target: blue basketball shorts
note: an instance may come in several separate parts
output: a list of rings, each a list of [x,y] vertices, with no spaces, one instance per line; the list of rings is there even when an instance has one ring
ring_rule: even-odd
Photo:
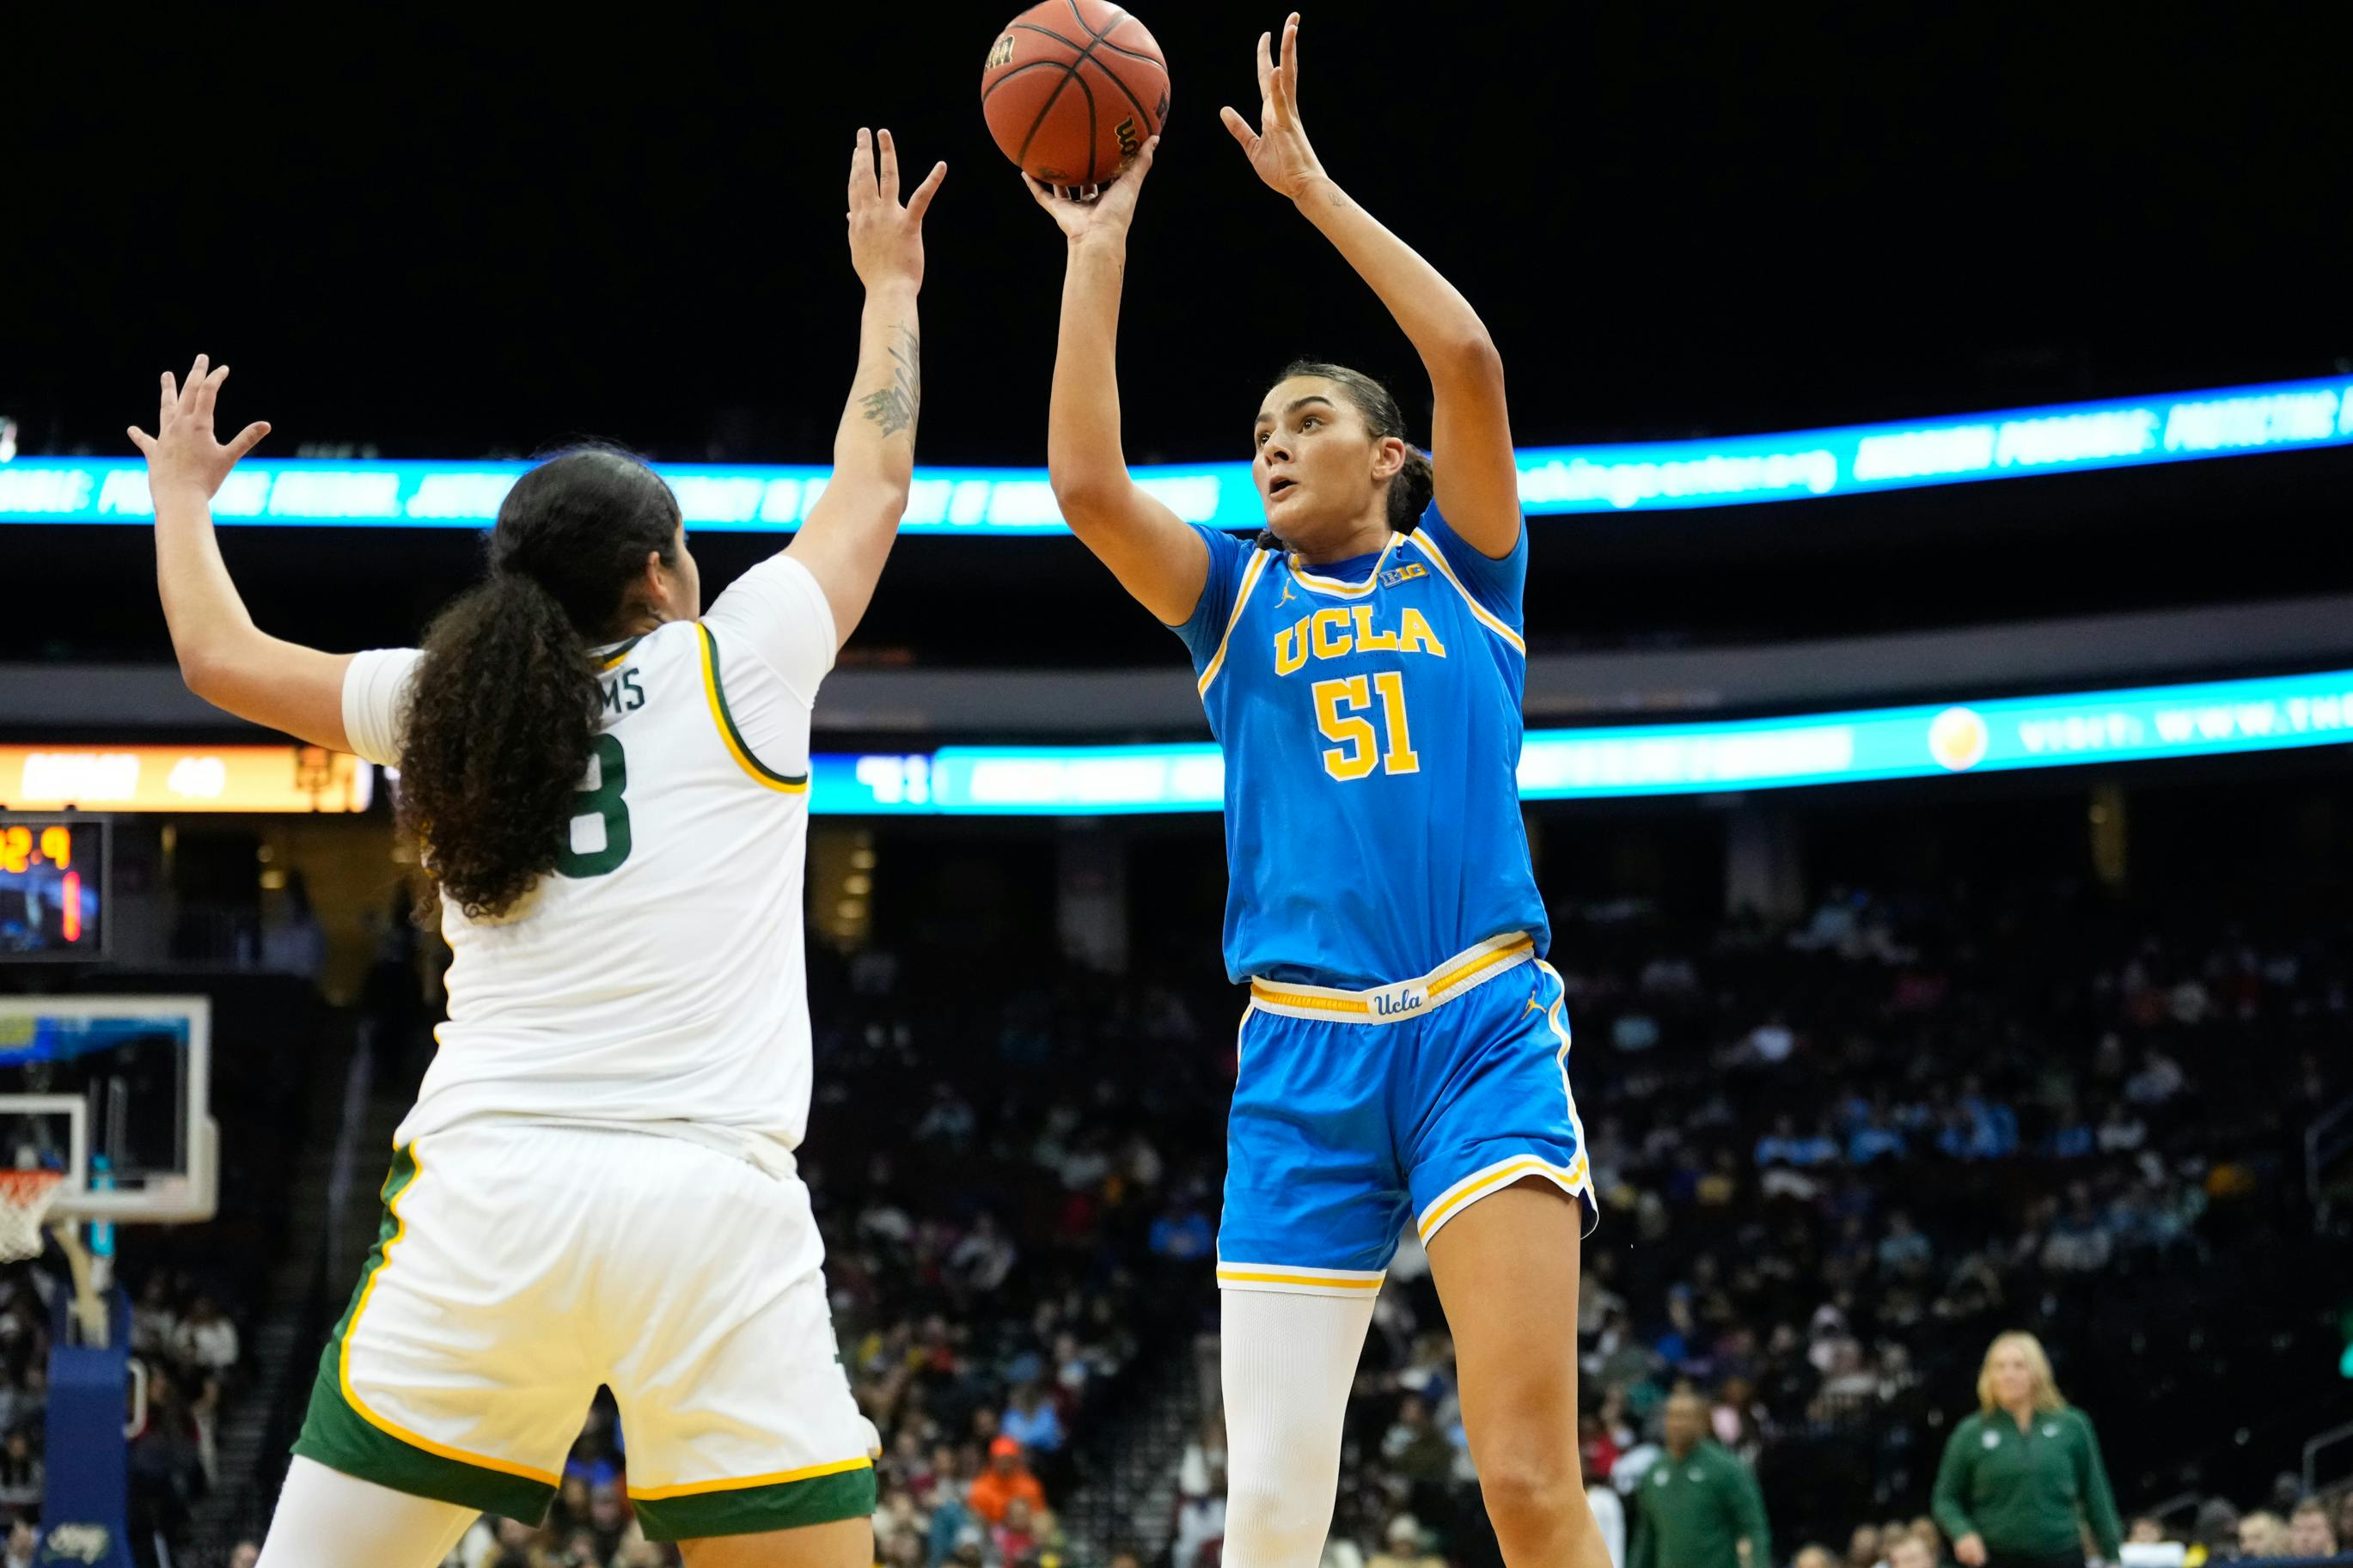
[[[1342,1296],[1377,1289],[1409,1222],[1424,1244],[1481,1198],[1530,1178],[1545,1180],[1592,1205],[1581,1126],[1567,1078],[1570,1040],[1560,976],[1535,956],[1533,940],[1516,931],[1484,942],[1417,979],[1357,993],[1255,979],[1241,1028],[1217,1273],[1220,1287]]]

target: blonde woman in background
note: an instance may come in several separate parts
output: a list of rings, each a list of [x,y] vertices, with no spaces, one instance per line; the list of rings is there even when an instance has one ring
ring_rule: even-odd
[[[1977,1384],[1980,1410],[1958,1423],[1946,1447],[1933,1494],[1935,1521],[1953,1539],[1955,1558],[1968,1568],[2084,1568],[2084,1525],[2088,1522],[2101,1558],[2114,1563],[2121,1553],[2121,1523],[2089,1417],[2067,1405],[2057,1390],[2044,1350],[2033,1335],[2021,1331],[1998,1335],[1987,1352]]]
[[[2287,1556],[2288,1531],[2286,1524],[2276,1513],[2259,1510],[2242,1516],[2237,1526],[2239,1553],[2242,1558],[2263,1559]]]

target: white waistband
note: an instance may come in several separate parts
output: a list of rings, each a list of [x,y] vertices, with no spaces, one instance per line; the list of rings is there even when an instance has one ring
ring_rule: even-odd
[[[1447,960],[1424,976],[1360,991],[1327,988],[1252,977],[1251,1004],[1258,1010],[1285,1016],[1335,1022],[1385,1025],[1420,1016],[1535,958],[1535,942],[1525,932],[1514,931],[1491,938]]]

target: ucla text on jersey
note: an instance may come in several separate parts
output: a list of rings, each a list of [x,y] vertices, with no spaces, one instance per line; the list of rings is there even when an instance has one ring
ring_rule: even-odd
[[[1198,606],[1178,631],[1191,651],[1206,713],[1227,754],[1226,823],[1230,879],[1225,929],[1226,964],[1235,982],[1252,976],[1360,988],[1425,973],[1443,959],[1502,931],[1526,931],[1545,952],[1549,930],[1535,885],[1516,793],[1525,654],[1520,598],[1526,571],[1526,530],[1508,557],[1490,561],[1454,532],[1433,504],[1410,533],[1396,533],[1378,554],[1310,569],[1277,552],[1205,528],[1211,569]]]

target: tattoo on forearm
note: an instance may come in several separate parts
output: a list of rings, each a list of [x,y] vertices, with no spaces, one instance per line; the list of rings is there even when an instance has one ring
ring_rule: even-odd
[[[921,352],[919,336],[904,325],[896,328],[901,342],[888,349],[893,363],[892,384],[870,394],[861,400],[865,417],[878,426],[886,437],[914,427],[919,416],[921,398]]]

